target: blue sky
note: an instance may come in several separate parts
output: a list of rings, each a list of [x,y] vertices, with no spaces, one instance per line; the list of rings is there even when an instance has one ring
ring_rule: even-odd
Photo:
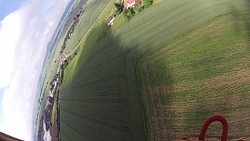
[[[0,20],[1,20],[7,15],[15,10],[16,10],[27,0],[0,0]]]
[[[16,10],[24,3],[25,3],[26,0],[0,0],[0,21],[4,19],[4,17],[11,13],[12,12]],[[4,120],[2,106],[0,106],[0,125],[2,125]],[[0,88],[0,103],[2,103],[3,96],[4,92],[4,88]]]
[[[0,131],[24,140],[32,140],[33,126],[32,127],[33,115],[33,108],[35,103],[35,99],[39,77],[41,72],[42,66],[46,51],[46,47],[55,30],[64,10],[69,2],[69,0],[0,0]]]

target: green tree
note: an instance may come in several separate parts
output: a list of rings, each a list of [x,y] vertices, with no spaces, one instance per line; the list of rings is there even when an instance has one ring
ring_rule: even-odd
[[[148,7],[153,4],[153,0],[142,0],[143,5],[147,8]]]
[[[116,9],[115,13],[119,15],[123,10],[123,8],[121,4],[117,3],[113,4],[115,5]]]
[[[140,6],[138,9],[138,13],[139,12],[143,11],[145,7],[144,6]]]
[[[129,21],[135,14],[135,12],[133,8],[131,7],[127,9],[124,11],[124,16],[127,21]]]

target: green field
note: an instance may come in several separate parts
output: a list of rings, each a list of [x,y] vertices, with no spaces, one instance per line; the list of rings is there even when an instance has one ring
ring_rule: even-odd
[[[140,67],[138,72],[144,80],[143,86],[146,86],[143,92],[150,117],[150,128],[152,128],[159,138],[166,138],[170,136],[175,138],[187,136],[191,133],[198,135],[202,124],[209,116],[219,114],[225,116],[228,120],[230,127],[229,132],[231,136],[242,136],[249,135],[250,114],[250,65],[249,30],[246,25],[250,22],[249,13],[243,13],[238,15],[237,19],[231,14],[221,16],[191,32],[157,48],[151,50],[144,54],[138,62]],[[217,135],[222,129],[216,126],[210,129],[209,135]]]
[[[229,136],[249,136],[250,112],[250,39],[250,2],[246,0],[239,0],[235,1],[229,0],[163,0],[146,9],[128,22],[113,30],[105,28],[102,24],[95,27],[81,47],[80,51],[65,70],[65,75],[60,93],[60,116],[61,136],[62,140],[93,140],[116,141],[173,140],[192,135],[198,135],[203,122],[211,115],[220,114],[228,118],[229,128]],[[220,126],[213,126],[207,135],[217,135]]]

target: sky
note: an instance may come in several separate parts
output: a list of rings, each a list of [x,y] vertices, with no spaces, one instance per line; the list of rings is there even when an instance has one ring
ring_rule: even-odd
[[[0,11],[1,9],[0,15],[0,19],[1,21],[4,17],[6,15],[15,10],[19,7],[20,7],[22,3],[24,3],[25,0],[0,0]]]
[[[0,131],[15,137],[25,140],[32,140],[33,129],[32,125],[33,119],[33,110],[35,97],[39,78],[48,43],[53,34],[60,19],[69,1],[70,0],[0,0]]]

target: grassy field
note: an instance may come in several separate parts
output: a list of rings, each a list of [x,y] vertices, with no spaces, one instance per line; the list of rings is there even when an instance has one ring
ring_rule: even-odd
[[[231,136],[240,136],[247,135],[249,130],[250,114],[249,96],[250,70],[250,52],[249,43],[250,33],[249,24],[250,2],[245,0],[232,1],[228,0],[170,0],[166,1],[162,0],[137,15],[130,21],[118,27],[109,29],[100,24],[93,29],[84,43],[81,47],[80,51],[66,69],[60,96],[61,107],[60,112],[61,119],[60,123],[62,140],[99,140],[120,141],[168,140],[172,140],[192,135],[197,135],[205,119],[214,114],[220,114],[225,116],[229,123]],[[209,135],[214,135],[219,130],[220,126],[215,126],[213,131],[209,130]]]
[[[203,25],[197,29],[166,44],[158,48],[153,49],[144,54],[138,62],[140,66],[138,74],[140,74],[144,81],[142,84],[144,87],[143,91],[148,115],[150,117],[149,126],[155,138],[152,140],[175,138],[188,136],[193,134],[198,135],[204,121],[210,116],[220,114],[226,117],[230,126],[229,133],[230,136],[242,136],[249,135],[250,113],[250,56],[250,52],[249,27],[245,26],[250,24],[250,13],[238,13],[237,18],[232,14],[221,16]],[[218,135],[222,129],[218,126],[213,125],[210,129],[208,135]]]

